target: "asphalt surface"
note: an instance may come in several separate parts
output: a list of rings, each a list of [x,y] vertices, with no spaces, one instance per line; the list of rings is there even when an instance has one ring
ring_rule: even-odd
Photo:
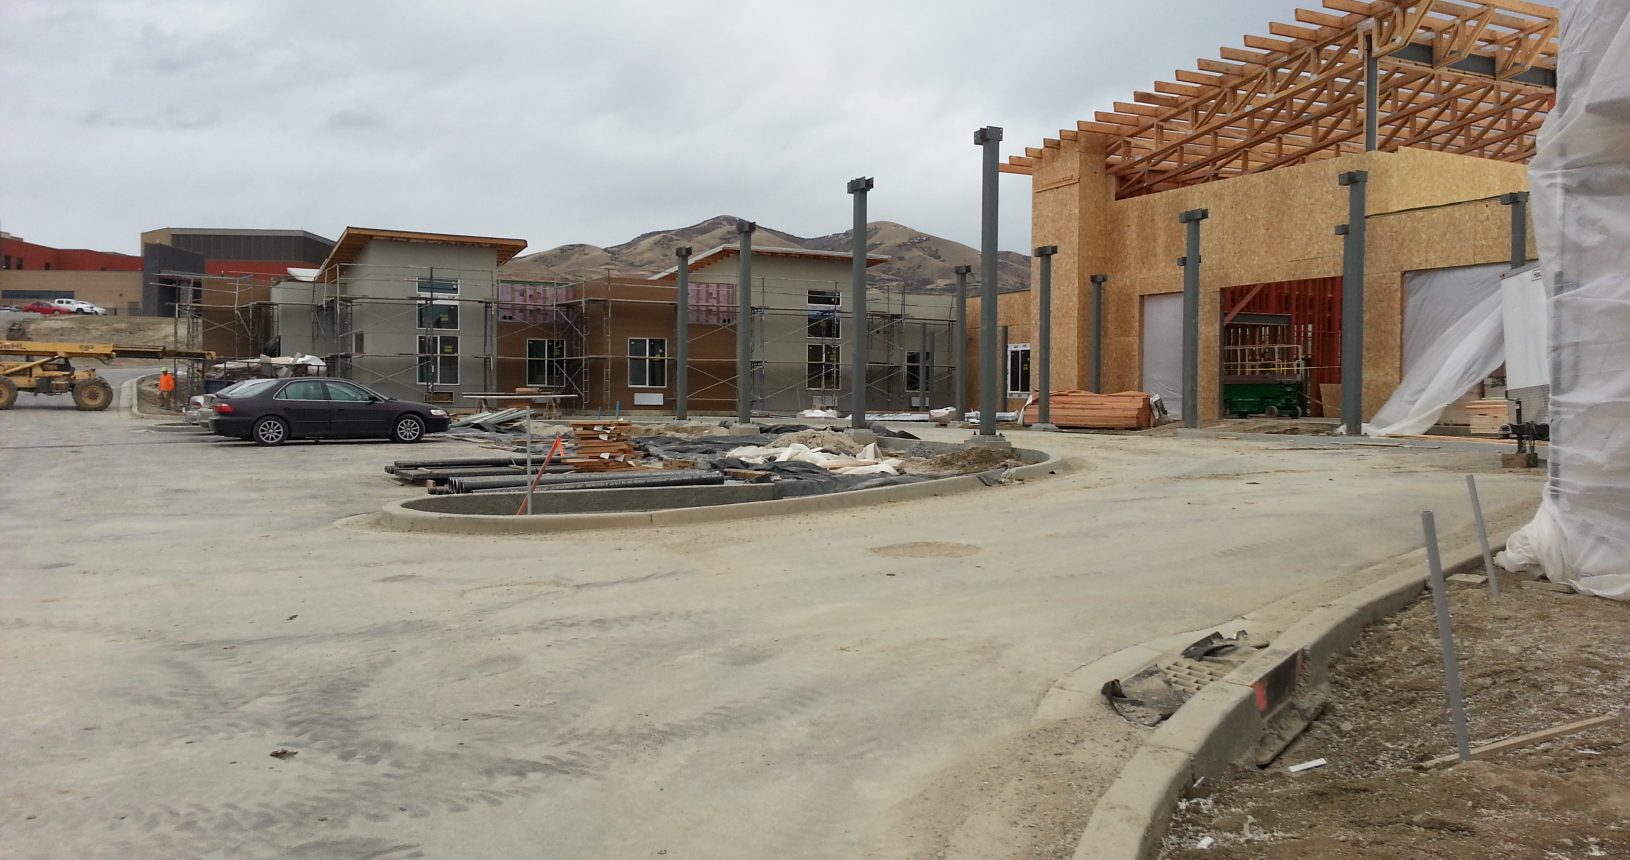
[[[1075,471],[1041,481],[871,509],[630,533],[498,538],[384,534],[348,519],[420,491],[390,483],[380,469],[399,455],[478,453],[459,442],[293,444],[277,449],[152,430],[123,409],[80,414],[67,398],[26,398],[0,417],[0,691],[0,855],[9,858],[614,858],[650,856],[716,858],[909,856],[934,847],[899,848],[898,820],[924,786],[989,741],[1026,725],[1054,679],[1119,647],[1221,621],[1419,546],[1418,510],[1436,508],[1445,533],[1468,525],[1461,469],[1489,469],[1488,456],[1424,450],[1281,450],[1242,442],[1049,435],[1040,442],[1077,460]],[[1538,478],[1494,473],[1479,479],[1490,514],[1533,505]]]

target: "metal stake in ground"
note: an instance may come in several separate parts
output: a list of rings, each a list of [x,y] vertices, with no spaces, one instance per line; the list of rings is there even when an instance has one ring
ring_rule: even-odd
[[[1346,436],[1358,436],[1362,433],[1364,336],[1364,302],[1367,171],[1350,171],[1339,175],[1338,184],[1349,189],[1349,211],[1347,223],[1336,230],[1344,237],[1343,257],[1341,356],[1341,415]]]
[[[997,264],[999,144],[1003,137],[1003,129],[992,126],[975,131],[974,142],[983,148],[982,180],[981,267],[980,385],[979,389],[980,437],[996,437],[999,379],[996,349],[998,319],[997,306]]]
[[[1040,261],[1039,282],[1038,361],[1037,370],[1039,387],[1038,420],[1032,429],[1043,430],[1056,430],[1050,418],[1051,313],[1052,257],[1059,251],[1056,245],[1036,247],[1035,254]]]
[[[1429,569],[1429,578],[1438,628],[1448,699],[1458,755],[1461,761],[1471,761],[1468,729],[1457,665],[1457,658],[1452,633],[1444,575],[1441,563],[1433,513],[1429,511],[1422,511],[1421,516]]]
[[[960,422],[965,421],[967,409],[966,387],[967,341],[966,333],[967,313],[967,277],[973,268],[967,264],[954,267],[957,282],[956,297],[953,353],[955,362],[954,377],[954,391],[955,421]]]
[[[1481,546],[1490,596],[1491,600],[1498,598],[1498,583],[1492,557],[1486,524],[1481,508],[1474,475],[1467,474],[1466,479],[1468,491]]]
[[[737,389],[738,423],[747,424],[751,422],[753,378],[751,350],[751,281],[752,235],[756,228],[756,222],[738,221],[736,227],[739,245],[737,340]]]
[[[852,395],[850,428],[866,429],[866,407],[868,340],[868,320],[865,282],[867,262],[867,192],[875,186],[872,178],[862,177],[848,181],[847,190],[853,198],[851,313],[851,375]]]
[[[1193,209],[1179,214],[1179,222],[1186,224],[1186,237],[1185,256],[1179,260],[1184,276],[1182,350],[1182,421],[1185,428],[1198,427],[1199,331],[1199,312],[1200,296],[1199,289],[1201,257],[1200,248],[1200,223],[1210,215],[1207,209]]]
[[[676,341],[674,383],[675,391],[675,416],[678,421],[688,420],[688,308],[689,302],[688,267],[692,249],[689,245],[675,248],[677,261],[676,314]]]

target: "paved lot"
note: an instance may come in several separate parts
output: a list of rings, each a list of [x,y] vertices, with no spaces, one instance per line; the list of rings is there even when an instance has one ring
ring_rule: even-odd
[[[121,410],[78,414],[69,403],[27,399],[0,417],[0,520],[7,540],[0,589],[0,855],[19,858],[794,857],[1046,855],[1067,839],[1029,834],[1024,811],[989,813],[1024,770],[1000,743],[1023,732],[1051,682],[1088,661],[1134,642],[1217,623],[1419,545],[1417,510],[1439,509],[1445,533],[1467,526],[1460,469],[1488,467],[1488,457],[1422,450],[1284,450],[1243,442],[1048,435],[1044,443],[1077,460],[1076,471],[1040,482],[876,509],[653,531],[522,538],[401,536],[334,522],[415,492],[386,481],[380,468],[406,449],[378,443],[299,444],[273,450],[150,430]],[[1532,506],[1537,477],[1493,474],[1482,479],[1486,508],[1494,513]],[[1005,785],[967,775],[985,755]],[[474,454],[461,443],[439,442],[412,453]],[[961,819],[987,817],[983,836],[959,830]]]

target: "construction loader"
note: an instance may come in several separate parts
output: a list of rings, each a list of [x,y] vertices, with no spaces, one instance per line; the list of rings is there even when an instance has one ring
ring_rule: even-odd
[[[116,358],[213,361],[216,355],[210,351],[181,350],[159,346],[20,341],[0,341],[0,410],[10,409],[16,402],[20,392],[27,391],[37,395],[70,394],[77,408],[84,411],[105,410],[112,403],[113,389],[94,369],[76,370],[72,362],[76,359],[95,359],[105,364]]]

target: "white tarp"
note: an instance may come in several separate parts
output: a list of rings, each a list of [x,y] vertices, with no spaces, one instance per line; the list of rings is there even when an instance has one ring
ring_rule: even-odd
[[[1563,10],[1556,105],[1544,123],[1529,173],[1537,241],[1546,282],[1552,286],[1551,319],[1550,474],[1536,519],[1512,536],[1498,561],[1508,570],[1537,569],[1552,580],[1572,582],[1583,593],[1630,601],[1630,4],[1622,0],[1575,0]]]
[[[1179,293],[1143,296],[1142,300],[1141,363],[1142,391],[1160,396],[1171,414],[1182,414],[1182,346],[1183,296]]]
[[[1405,277],[1403,378],[1391,397],[1363,429],[1368,436],[1421,434],[1435,424],[1445,408],[1498,368],[1503,361],[1503,324],[1500,288],[1502,274],[1509,268],[1501,264],[1409,272]]]

